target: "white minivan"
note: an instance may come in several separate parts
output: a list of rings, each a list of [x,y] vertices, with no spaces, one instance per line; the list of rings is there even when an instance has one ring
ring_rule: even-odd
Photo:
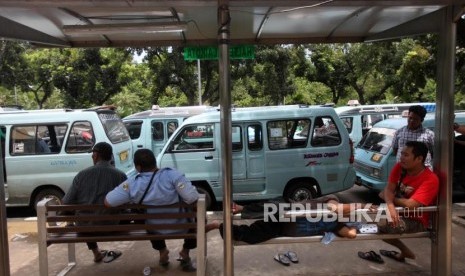
[[[141,148],[145,148],[150,149],[154,152],[155,156],[160,153],[166,142],[178,126],[188,117],[202,113],[213,108],[208,106],[194,106],[172,107],[160,107],[157,105],[153,105],[151,110],[149,110],[133,114],[124,118],[123,121],[128,131],[132,141],[134,151]]]
[[[355,178],[355,172],[353,166],[353,146],[346,129],[332,107],[300,106],[276,106],[278,107],[241,108],[232,111],[232,146],[233,192],[234,200],[256,200],[280,197],[297,201],[345,190],[353,186]],[[209,206],[216,201],[223,201],[223,185],[221,181],[221,158],[220,111],[212,111],[188,118],[173,134],[157,158],[158,167],[174,167],[185,173],[199,191],[207,194],[207,202]]]
[[[37,202],[44,198],[54,198],[58,203],[70,186],[74,177],[79,171],[92,165],[91,151],[94,145],[99,142],[109,142],[113,148],[115,166],[131,176],[135,175],[132,146],[129,135],[119,116],[110,108],[102,107],[82,110],[61,109],[57,110],[41,110],[31,111],[25,110],[0,113],[0,136],[1,140],[6,200],[6,206],[36,206]]]

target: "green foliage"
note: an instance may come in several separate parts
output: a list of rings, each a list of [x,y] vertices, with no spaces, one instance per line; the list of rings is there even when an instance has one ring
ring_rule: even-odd
[[[320,104],[332,102],[339,106],[351,99],[357,99],[363,104],[399,102],[434,101],[436,97],[437,35],[428,35],[419,37],[388,42],[366,43],[294,45],[256,46],[255,60],[230,60],[231,89],[232,103],[238,106],[257,106],[285,104]],[[81,108],[105,104],[117,105],[121,117],[143,110],[150,109],[153,104],[164,106],[197,105],[199,100],[197,62],[183,60],[183,47],[170,47],[81,49],[31,49],[28,44],[0,40],[0,104],[20,104],[28,108],[58,108],[62,107]],[[202,103],[212,105],[219,104],[219,76],[217,60],[200,61],[201,75]],[[456,105],[465,109],[465,39],[458,35],[456,57]],[[133,63],[133,54],[144,54],[145,58],[141,63]],[[459,32],[465,30],[465,24],[463,18],[458,25]]]
[[[58,73],[54,79],[54,85],[63,92],[65,105],[71,108],[80,108],[105,104],[114,95],[121,91],[122,86],[126,84],[129,80],[120,75],[124,64],[133,60],[128,51],[124,49],[98,49],[93,48],[89,49],[78,49],[64,50],[62,64],[58,69]]]

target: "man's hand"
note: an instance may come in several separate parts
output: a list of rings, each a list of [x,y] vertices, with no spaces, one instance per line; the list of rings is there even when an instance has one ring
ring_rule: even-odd
[[[387,215],[389,215],[390,219],[389,223],[390,223],[392,227],[396,227],[395,228],[399,226],[399,220],[400,222],[399,215],[396,210],[394,204],[388,204],[387,207],[388,207],[387,211],[388,211]]]

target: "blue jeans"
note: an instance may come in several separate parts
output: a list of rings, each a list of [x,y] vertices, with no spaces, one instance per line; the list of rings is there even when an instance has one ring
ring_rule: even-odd
[[[310,236],[323,234],[326,232],[333,232],[337,227],[339,222],[335,221],[327,222],[322,220],[316,221],[310,221],[305,218],[297,218],[296,221],[296,234],[299,236]]]

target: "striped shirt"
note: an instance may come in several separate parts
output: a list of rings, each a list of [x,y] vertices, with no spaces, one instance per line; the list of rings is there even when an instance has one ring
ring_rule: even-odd
[[[432,169],[433,146],[434,142],[434,133],[432,130],[425,128],[421,125],[418,129],[410,130],[406,125],[396,131],[393,138],[392,143],[392,148],[397,152],[396,157],[396,161],[399,163],[402,149],[408,141],[416,141],[425,143],[429,151],[427,157],[425,161],[425,166],[426,166]]]
[[[76,175],[70,188],[63,198],[62,200],[63,204],[78,204],[82,205],[103,204],[106,194],[125,181],[126,181],[127,177],[125,173],[117,169],[109,163],[111,161],[100,161],[93,166],[85,169],[81,171]],[[79,211],[80,216],[94,212],[92,211]],[[101,213],[107,213],[107,211]]]

